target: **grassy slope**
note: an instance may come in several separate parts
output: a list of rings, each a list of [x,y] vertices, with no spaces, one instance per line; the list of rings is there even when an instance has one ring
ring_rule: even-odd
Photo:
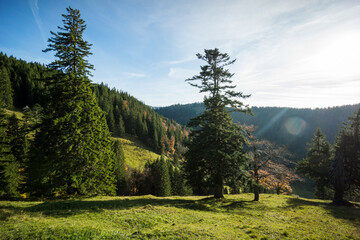
[[[126,165],[133,168],[138,168],[142,169],[147,161],[153,161],[157,159],[157,158],[161,156],[153,152],[139,140],[135,137],[128,136],[125,138],[115,138],[120,140],[122,144],[124,150],[125,160]]]
[[[217,200],[201,197],[180,197],[158,198],[152,196],[134,197],[100,197],[78,200],[43,202],[14,202],[4,201],[0,202],[0,239],[48,239],[127,239],[131,238],[140,239],[157,238],[168,239],[300,239],[360,239],[360,208],[337,207],[330,205],[326,201],[262,194],[260,202],[251,202],[252,194],[243,194],[239,195],[229,195],[223,200]]]
[[[124,152],[126,165],[133,168],[138,168],[142,169],[147,161],[153,161],[157,159],[161,155],[156,154],[139,140],[135,137],[129,136],[124,137],[126,138],[115,138],[120,140],[123,145]],[[6,112],[10,117],[13,113],[14,114],[18,117],[16,118],[22,119],[24,115],[24,114],[18,111],[6,110]]]

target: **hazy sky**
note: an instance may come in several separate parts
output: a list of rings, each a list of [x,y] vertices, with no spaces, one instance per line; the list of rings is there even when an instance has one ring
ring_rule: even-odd
[[[127,92],[151,106],[165,106],[178,103],[189,103],[202,100],[203,96],[198,91],[183,81],[198,73],[203,62],[195,58],[195,54],[209,48],[218,48],[237,60],[230,70],[235,73],[233,80],[239,91],[253,95],[246,102],[253,106],[324,107],[360,103],[360,0],[319,1],[303,0],[188,0],[38,0],[0,0],[0,51],[28,61],[47,63],[53,60],[52,52],[44,53],[50,33],[62,25],[61,16],[69,5],[79,9],[88,26],[84,38],[93,44],[90,62],[95,65],[94,82],[104,82],[110,86]]]

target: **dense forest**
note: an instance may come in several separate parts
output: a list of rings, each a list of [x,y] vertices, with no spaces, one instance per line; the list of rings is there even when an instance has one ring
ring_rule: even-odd
[[[297,155],[297,159],[304,158],[307,151],[307,144],[311,139],[316,129],[320,128],[330,143],[334,143],[339,130],[343,122],[348,122],[348,117],[353,115],[356,110],[360,107],[360,104],[335,107],[311,109],[303,109],[276,107],[252,107],[253,116],[235,112],[231,113],[234,122],[240,124],[253,125],[257,127],[255,134],[257,137],[266,139],[270,141],[281,145],[285,144],[292,153]],[[155,109],[156,112],[181,124],[185,125],[193,118],[201,114],[205,109],[204,103],[193,103],[181,105],[179,104],[166,107],[160,107]]]
[[[106,84],[100,84],[92,84],[92,90],[100,107],[106,114],[106,119],[109,130],[113,137],[120,137],[129,134],[139,138],[156,152],[162,154],[173,156],[177,149],[182,149],[182,141],[187,138],[189,130],[173,120],[169,119],[158,114],[150,107],[146,105],[129,94],[115,89],[110,89]],[[55,74],[40,63],[27,62],[5,54],[0,51],[0,66],[1,72],[4,76],[4,86],[8,86],[6,96],[10,99],[6,109],[15,109],[21,111],[25,108],[32,109],[35,105],[43,108],[48,105],[48,89],[44,80]]]

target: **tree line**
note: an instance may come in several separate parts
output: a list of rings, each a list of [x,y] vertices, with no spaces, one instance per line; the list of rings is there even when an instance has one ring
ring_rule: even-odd
[[[321,128],[330,143],[334,143],[340,127],[360,106],[360,104],[335,107],[310,109],[310,108],[301,109],[280,107],[252,107],[253,116],[235,112],[231,113],[234,123],[258,126],[254,134],[259,138],[268,140],[279,145],[286,145],[289,151],[295,155],[299,160],[305,157],[307,152],[307,142],[309,142],[317,128]],[[155,109],[156,112],[177,122],[185,125],[193,118],[199,115],[204,111],[205,107],[203,103],[194,103],[181,105],[179,104]]]
[[[315,197],[322,199],[333,199],[335,204],[348,204],[346,200],[360,201],[360,195],[360,136],[359,132],[360,126],[360,107],[354,115],[349,117],[348,121],[343,124],[339,131],[334,144],[332,145],[326,140],[326,136],[322,132],[320,128],[317,129],[312,140],[309,144],[308,152],[305,158],[298,162],[296,169],[299,172],[309,177],[315,181]]]

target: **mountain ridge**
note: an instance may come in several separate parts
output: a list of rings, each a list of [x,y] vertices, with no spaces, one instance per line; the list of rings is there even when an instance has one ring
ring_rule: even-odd
[[[251,125],[259,127],[256,133],[258,138],[264,138],[281,145],[288,145],[289,150],[296,155],[298,159],[305,157],[307,142],[310,142],[316,129],[321,128],[327,137],[329,142],[334,143],[338,130],[345,121],[360,107],[360,103],[356,104],[314,109],[308,108],[267,107],[251,107],[255,116],[246,115],[239,112],[233,112],[232,115],[235,123]],[[193,103],[189,104],[177,104],[166,107],[155,109],[156,112],[181,124],[186,125],[190,119],[196,117],[205,110],[205,106],[201,103]]]

